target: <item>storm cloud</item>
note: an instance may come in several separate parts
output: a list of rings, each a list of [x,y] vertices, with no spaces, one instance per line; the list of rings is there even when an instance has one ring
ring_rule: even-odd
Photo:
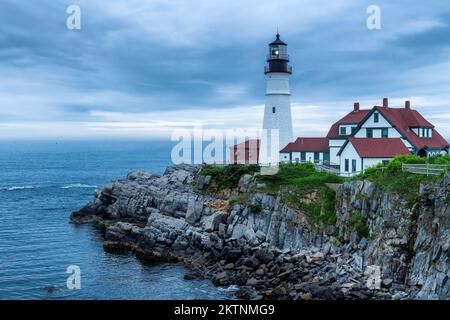
[[[389,97],[392,105],[401,106],[406,99],[412,100],[412,105],[428,118],[446,137],[450,137],[450,41],[450,8],[442,1],[376,1],[381,10],[381,30],[368,30],[366,8],[374,2],[357,0],[327,1],[322,0],[250,1],[112,0],[108,1],[20,0],[3,0],[0,5],[0,137],[4,139],[19,138],[130,138],[166,138],[174,127],[187,127],[194,121],[203,121],[206,126],[225,128],[257,127],[261,126],[265,86],[263,70],[268,43],[272,41],[278,27],[283,40],[287,42],[294,71],[291,82],[295,134],[309,136],[324,135],[331,123],[351,109],[354,101],[359,101],[365,108],[381,103],[382,97]],[[81,9],[81,30],[66,29],[67,7],[76,3]]]

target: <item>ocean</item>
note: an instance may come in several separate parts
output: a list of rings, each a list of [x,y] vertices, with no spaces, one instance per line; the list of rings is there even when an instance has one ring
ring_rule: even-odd
[[[163,264],[144,266],[131,254],[117,255],[104,252],[101,240],[101,232],[92,225],[77,226],[69,223],[69,215],[91,200],[96,187],[117,179],[126,177],[127,173],[134,170],[143,170],[162,175],[166,166],[171,164],[170,153],[174,143],[147,141],[26,141],[14,142],[0,142],[0,299],[218,299],[231,299],[229,290],[216,288],[207,280],[187,281],[183,279],[185,268],[178,264]],[[79,266],[81,273],[81,289],[67,289],[67,268],[72,265]]]

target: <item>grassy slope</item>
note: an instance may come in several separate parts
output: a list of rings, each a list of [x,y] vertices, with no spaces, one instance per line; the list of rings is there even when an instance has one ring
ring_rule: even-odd
[[[341,183],[348,180],[330,173],[315,171],[314,164],[308,163],[304,164],[291,164],[281,165],[278,174],[266,176],[259,175],[259,167],[255,165],[246,166],[242,165],[216,166],[205,166],[199,175],[212,176],[213,185],[211,192],[216,192],[237,187],[240,177],[245,174],[254,175],[260,185],[258,191],[267,192],[273,194],[281,193],[284,202],[295,209],[299,209],[308,213],[311,225],[318,230],[323,230],[336,222],[335,203],[335,192],[327,187],[325,183]],[[434,164],[450,164],[450,156],[442,156],[427,158],[423,158],[412,156],[399,156],[386,165],[381,164],[375,167],[367,169],[364,173],[351,179],[355,180],[368,179],[383,187],[386,191],[399,193],[412,205],[417,201],[419,194],[419,185],[423,182],[440,180],[440,176],[428,177],[424,175],[413,174],[402,171],[402,163],[424,163],[428,162]],[[356,215],[349,223],[364,236],[367,232]],[[245,203],[248,199],[248,195],[242,194],[231,200],[232,203]],[[316,200],[307,203],[303,200],[305,195],[312,192],[317,192]],[[252,206],[251,210],[255,212],[261,211],[260,207]]]
[[[330,225],[335,224],[336,218],[334,207],[335,199],[335,192],[327,187],[325,183],[341,183],[344,179],[333,174],[316,171],[313,164],[308,163],[304,164],[291,164],[281,165],[277,174],[265,176],[259,174],[259,166],[254,166],[232,165],[222,167],[212,166],[205,166],[199,174],[204,176],[211,175],[213,183],[213,191],[215,192],[236,187],[242,174],[250,174],[255,176],[260,187],[259,186],[258,191],[274,194],[281,192],[284,202],[296,209],[300,209],[309,213],[310,221],[313,226],[321,230]],[[318,192],[317,201],[305,204],[301,201],[303,194],[311,192]],[[244,194],[231,200],[231,204],[238,203],[244,203],[249,198]],[[255,206],[251,206],[252,211],[257,212],[262,209]]]
[[[359,180],[367,179],[383,187],[385,191],[398,193],[404,197],[411,205],[417,201],[419,196],[419,188],[421,183],[428,182],[433,182],[442,178],[444,172],[439,176],[429,176],[418,174],[414,174],[402,171],[402,164],[423,164],[427,163],[434,164],[450,164],[450,156],[446,155],[447,156],[437,156],[428,158],[424,158],[416,156],[399,156],[395,158],[386,165],[380,164],[374,167],[368,169],[363,173],[353,178]]]

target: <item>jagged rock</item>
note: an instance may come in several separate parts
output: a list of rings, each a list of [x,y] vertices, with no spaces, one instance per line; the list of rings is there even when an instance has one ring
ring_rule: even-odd
[[[249,286],[239,288],[236,292],[236,297],[240,299],[244,299],[249,300],[254,299],[257,297],[257,293],[253,287]]]
[[[203,221],[203,229],[208,232],[211,232],[217,230],[219,226],[219,224],[225,222],[227,217],[227,213],[219,211],[216,212],[212,214],[214,215],[204,217],[202,221]]]
[[[230,239],[234,240],[238,240],[244,237],[245,234],[247,230],[247,228],[245,225],[241,224],[238,224],[234,226],[231,237]]]
[[[393,281],[393,279],[387,278],[382,280],[382,284],[384,288],[388,288],[388,289],[392,287]]]
[[[198,221],[200,220],[203,210],[203,204],[202,199],[198,200],[194,197],[189,200],[187,209],[185,217],[186,222],[192,225],[193,225]]]
[[[238,186],[240,192],[249,192],[250,190],[251,185],[254,180],[253,176],[246,174],[239,179]]]
[[[403,299],[409,298],[432,299],[449,299],[449,269],[450,243],[449,174],[440,183],[421,186],[421,202],[410,208],[399,195],[386,192],[370,181],[351,181],[339,187],[336,196],[337,224],[319,233],[312,229],[305,214],[286,205],[281,196],[255,192],[255,177],[247,175],[240,178],[238,187],[215,196],[205,192],[198,194],[196,190],[207,191],[211,177],[196,177],[200,167],[181,165],[167,168],[162,177],[142,172],[132,172],[123,180],[119,180],[97,189],[93,201],[77,212],[72,214],[71,221],[80,223],[91,222],[101,223],[106,227],[104,249],[112,252],[133,251],[139,259],[145,262],[183,260],[193,271],[186,274],[186,280],[206,276],[219,286],[246,285],[238,294],[241,298],[286,299]],[[248,192],[245,202],[229,206],[230,198],[239,196],[241,192]],[[307,202],[318,196],[316,192],[298,200]],[[359,220],[355,222],[355,211]]]
[[[210,185],[212,177],[210,176],[199,176],[198,179],[197,183],[197,187],[199,190],[203,190],[208,186]]]

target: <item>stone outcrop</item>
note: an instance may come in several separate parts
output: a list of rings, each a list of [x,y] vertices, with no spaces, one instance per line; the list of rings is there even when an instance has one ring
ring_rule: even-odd
[[[420,299],[450,299],[450,293],[450,182],[450,174],[448,174],[437,184],[422,184],[419,194],[419,201],[410,203],[397,194],[384,192],[381,188],[369,181],[354,181],[343,185],[339,188],[337,196],[337,229],[343,242],[362,245],[361,255],[365,265],[375,265],[380,267],[382,282],[389,286],[395,283],[406,285],[409,289],[409,297]],[[353,216],[361,217],[359,223],[367,230],[369,240],[360,236],[354,226],[349,226]]]
[[[421,203],[410,208],[398,195],[387,193],[368,181],[357,181],[340,186],[337,193],[337,223],[334,232],[331,228],[324,233],[317,233],[309,226],[307,213],[291,208],[282,202],[281,196],[257,192],[255,179],[249,175],[242,176],[236,188],[220,194],[210,195],[207,191],[212,182],[211,177],[197,175],[200,167],[180,165],[168,168],[162,176],[139,172],[130,173],[126,179],[116,181],[97,190],[92,202],[70,216],[73,223],[100,222],[106,226],[104,248],[110,251],[132,250],[143,262],[166,261],[183,261],[188,268],[187,279],[206,277],[219,286],[238,285],[237,297],[248,299],[398,299],[417,297],[448,298],[448,226],[448,177],[438,186],[423,186]],[[241,203],[230,201],[231,196],[246,196]]]

